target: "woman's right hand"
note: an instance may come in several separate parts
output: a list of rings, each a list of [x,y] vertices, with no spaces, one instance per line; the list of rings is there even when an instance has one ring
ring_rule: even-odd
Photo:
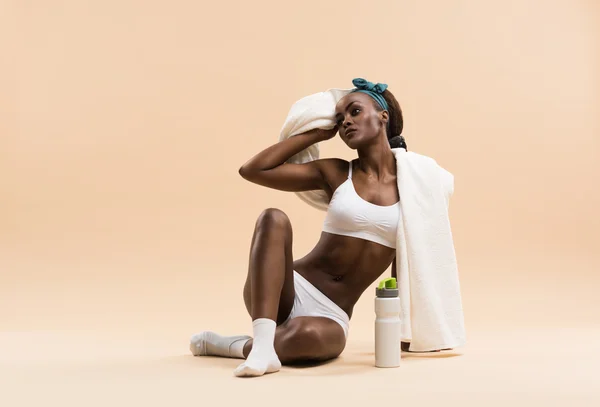
[[[286,161],[298,153],[314,144],[333,138],[337,133],[339,126],[335,125],[332,129],[313,129],[278,142],[274,144],[257,154],[239,168],[239,174],[245,179],[257,184],[284,191],[304,191],[329,188],[323,174],[323,159],[315,160],[301,164],[286,163]]]

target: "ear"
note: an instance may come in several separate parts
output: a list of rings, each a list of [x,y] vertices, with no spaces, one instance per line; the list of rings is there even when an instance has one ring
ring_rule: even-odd
[[[385,110],[380,113],[381,115],[381,120],[382,120],[387,124],[389,120],[389,114],[387,110]]]

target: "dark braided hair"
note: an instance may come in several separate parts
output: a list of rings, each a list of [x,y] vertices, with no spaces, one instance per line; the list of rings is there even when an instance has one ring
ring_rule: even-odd
[[[382,94],[388,105],[389,120],[387,126],[387,137],[391,148],[403,148],[408,151],[405,139],[401,134],[403,129],[403,120],[402,111],[398,102],[392,93],[386,89]],[[378,111],[383,111],[383,109],[376,101],[374,104]]]

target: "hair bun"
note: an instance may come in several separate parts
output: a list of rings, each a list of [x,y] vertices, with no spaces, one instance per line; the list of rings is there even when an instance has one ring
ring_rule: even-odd
[[[404,137],[400,135],[393,137],[389,139],[388,140],[391,148],[402,148],[407,149],[407,146]]]

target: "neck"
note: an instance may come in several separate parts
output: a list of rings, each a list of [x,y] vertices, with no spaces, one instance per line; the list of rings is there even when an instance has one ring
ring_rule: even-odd
[[[359,167],[368,177],[372,177],[378,180],[386,179],[389,175],[396,176],[396,160],[393,152],[385,136],[379,138],[380,141],[374,144],[358,149]]]

